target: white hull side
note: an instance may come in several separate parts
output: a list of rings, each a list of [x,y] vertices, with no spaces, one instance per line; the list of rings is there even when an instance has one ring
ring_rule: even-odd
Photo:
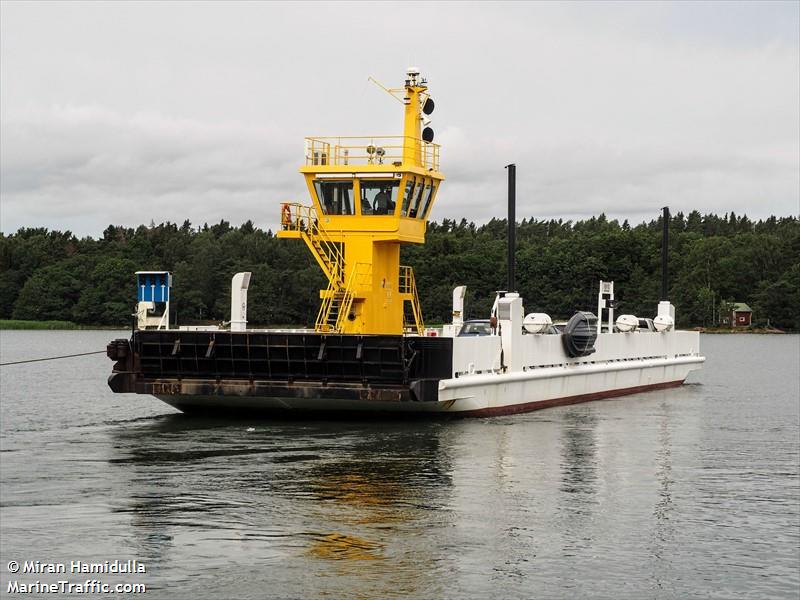
[[[699,356],[674,359],[649,359],[618,363],[567,365],[506,374],[490,374],[466,376],[441,382],[439,392],[439,403],[450,404],[449,410],[455,412],[498,414],[521,412],[555,405],[586,401],[634,393],[682,384],[690,371],[700,368],[704,358]]]
[[[667,359],[653,359],[591,364],[575,364],[509,373],[468,375],[441,381],[439,385],[439,402],[384,402],[347,400],[324,398],[287,398],[236,396],[196,396],[158,395],[159,399],[181,410],[221,410],[288,411],[438,413],[468,416],[482,416],[530,411],[555,405],[581,402],[633,393],[681,384],[691,370],[699,369],[704,359],[696,356]]]

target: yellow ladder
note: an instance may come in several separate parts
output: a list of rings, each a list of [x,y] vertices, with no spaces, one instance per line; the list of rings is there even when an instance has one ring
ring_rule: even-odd
[[[369,285],[371,277],[371,266],[367,263],[356,263],[345,287],[337,286],[331,281],[325,294],[317,316],[315,330],[320,333],[340,333],[344,331],[345,322],[352,307],[353,302],[359,290]]]
[[[402,294],[406,294],[410,296],[407,300],[411,303],[413,315],[415,323],[415,328],[418,335],[424,335],[424,324],[422,314],[421,306],[413,272],[413,268],[408,266],[400,266],[400,278],[398,291]],[[404,329],[406,328],[404,323]]]

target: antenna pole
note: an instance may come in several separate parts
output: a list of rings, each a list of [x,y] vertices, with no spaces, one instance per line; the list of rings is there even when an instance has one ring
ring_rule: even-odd
[[[669,234],[669,228],[670,214],[669,207],[663,207],[662,226],[662,242],[661,263],[662,271],[661,294],[661,300],[664,301],[668,300],[668,256]]]
[[[508,170],[508,233],[507,282],[507,288],[510,293],[516,290],[515,281],[515,228],[516,224],[515,219],[515,179],[516,167],[513,163],[506,166]]]
[[[372,82],[382,89],[388,94],[398,101],[402,104],[405,104],[403,100],[394,94],[393,90],[386,87],[370,75],[367,80]]]

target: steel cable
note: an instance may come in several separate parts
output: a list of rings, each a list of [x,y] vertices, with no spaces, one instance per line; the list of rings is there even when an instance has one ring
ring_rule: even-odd
[[[68,355],[49,357],[9,362],[4,363],[0,363],[0,366],[4,366],[36,362],[53,360],[77,357],[90,355],[97,354],[106,353],[106,350],[92,352],[80,353]]]

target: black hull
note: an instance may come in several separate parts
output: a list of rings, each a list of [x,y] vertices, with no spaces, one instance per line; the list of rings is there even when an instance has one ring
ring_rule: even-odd
[[[168,397],[248,397],[252,398],[348,400],[360,403],[433,402],[437,401],[439,380],[450,378],[452,373],[452,339],[393,336],[329,335],[300,332],[155,331],[143,330],[134,332],[130,340],[115,340],[108,345],[107,354],[115,363],[108,385],[114,392],[156,395],[169,403]]]

